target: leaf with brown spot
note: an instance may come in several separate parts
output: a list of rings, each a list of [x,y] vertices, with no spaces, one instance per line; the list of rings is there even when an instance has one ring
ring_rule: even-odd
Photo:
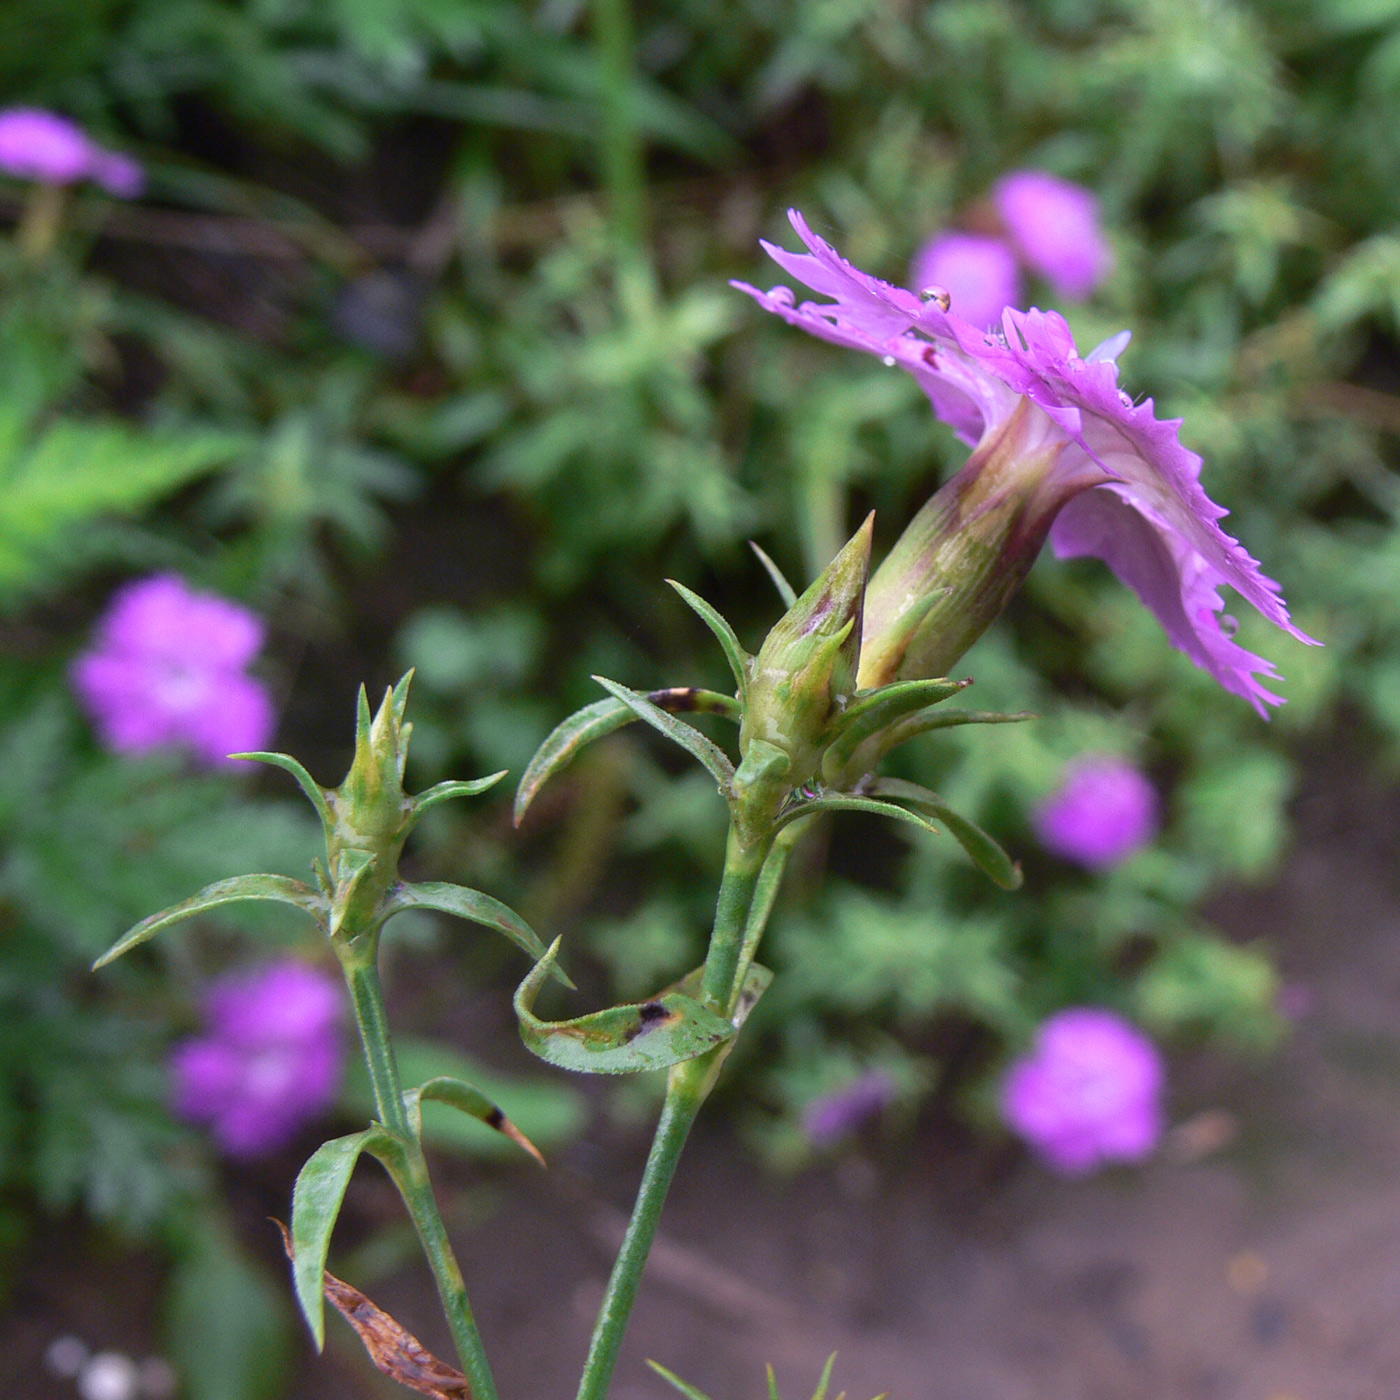
[[[357,1289],[327,1272],[323,1275],[325,1297],[341,1314],[359,1336],[376,1368],[396,1383],[437,1400],[471,1400],[471,1390],[465,1375],[434,1356],[393,1318]],[[278,1221],[288,1257],[296,1262],[289,1231]]]

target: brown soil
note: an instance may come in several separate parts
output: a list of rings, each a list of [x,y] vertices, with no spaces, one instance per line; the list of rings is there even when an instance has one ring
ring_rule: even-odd
[[[1400,846],[1400,802],[1389,796],[1330,796],[1342,758],[1319,764],[1299,807],[1302,838],[1275,885],[1222,898],[1213,914],[1243,937],[1267,937],[1314,1003],[1282,1051],[1258,1065],[1201,1056],[1176,1067],[1173,1150],[1148,1169],[1075,1183],[1057,1181],[1032,1164],[931,1128],[897,1143],[865,1142],[839,1161],[787,1181],[764,1175],[720,1124],[700,1134],[682,1170],[614,1388],[615,1400],[659,1400],[672,1392],[643,1365],[654,1356],[718,1400],[760,1400],[768,1360],[789,1400],[807,1400],[826,1353],[837,1350],[836,1383],[860,1400],[884,1390],[903,1400],[1381,1400],[1400,1393],[1400,884],[1389,854]],[[496,1179],[496,1209],[457,1235],[504,1396],[540,1400],[571,1395],[622,1206],[639,1170],[642,1143],[580,1142],[548,1177],[513,1172]],[[150,1267],[89,1255],[57,1239],[37,1252],[0,1330],[0,1393],[12,1400],[66,1400],[73,1388],[42,1375],[41,1347],[61,1329],[140,1352],[152,1294]],[[307,1361],[292,1392],[297,1400],[406,1395],[366,1371],[343,1327],[322,1361]],[[409,1268],[368,1289],[435,1349],[447,1350],[424,1280]],[[384,1205],[374,1183],[357,1181],[350,1206],[364,1220]],[[480,1188],[444,1167],[446,1193],[479,1204]],[[1232,1141],[1200,1156],[1228,1120],[1238,1128]]]

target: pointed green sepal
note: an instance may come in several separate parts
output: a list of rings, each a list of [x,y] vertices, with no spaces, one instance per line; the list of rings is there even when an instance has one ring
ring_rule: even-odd
[[[791,609],[797,600],[797,593],[773,559],[754,541],[749,541],[750,547],[769,576],[786,608]]]
[[[671,990],[648,1002],[610,1008],[566,1021],[546,1022],[534,1016],[533,1005],[556,957],[559,944],[557,940],[516,991],[514,1002],[523,1042],[537,1056],[558,1067],[585,1073],[622,1074],[663,1068],[695,1058],[732,1038],[735,1026],[686,994]]]
[[[506,776],[508,770],[501,770],[491,775],[475,780],[441,782],[419,794],[412,801],[411,821],[415,823],[426,812],[442,802],[476,796],[490,789]]]
[[[226,904],[247,900],[271,901],[291,905],[310,915],[324,930],[329,916],[329,902],[319,893],[297,880],[277,875],[256,874],[236,877],[212,883],[192,897],[143,920],[125,934],[93,964],[93,970],[100,969],[169,926]]]
[[[334,894],[331,904],[328,932],[333,939],[339,935],[348,913],[355,901],[356,894],[369,880],[379,863],[374,853],[355,847],[345,847],[337,853],[332,871]]]
[[[328,829],[334,825],[334,819],[328,804],[326,791],[317,784],[302,764],[290,755],[271,752],[256,751],[231,754],[229,758],[258,762],[281,768],[292,776],[315,808],[324,826]]]
[[[444,1103],[480,1121],[517,1144],[543,1167],[547,1166],[544,1156],[536,1146],[503,1112],[498,1106],[476,1087],[458,1078],[438,1075],[404,1094],[405,1109],[414,1134],[421,1140],[422,1128],[422,1102],[429,1101]]]
[[[929,833],[938,834],[938,828],[918,813],[893,803],[865,796],[845,793],[826,793],[817,797],[792,803],[781,811],[777,819],[777,830],[801,818],[829,811],[851,811],[883,816],[909,824]]]
[[[742,646],[729,623],[710,603],[674,579],[666,579],[668,583],[706,624],[720,643],[735,679],[740,700],[746,695],[752,658]]]
[[[823,759],[823,770],[829,780],[837,779],[862,743],[913,712],[935,706],[969,686],[972,681],[936,678],[898,683],[856,697],[846,711],[832,722],[833,738]]]
[[[976,865],[1001,888],[1012,891],[1021,885],[1023,878],[1019,864],[1013,861],[999,843],[975,823],[957,813],[937,794],[916,784],[893,778],[882,778],[873,783],[872,791],[877,795],[910,804],[942,822]]]
[[[594,680],[641,719],[690,753],[714,776],[722,793],[728,798],[735,768],[726,754],[697,729],[663,710],[642,694],[601,676],[593,676]]]
[[[352,1172],[361,1153],[376,1147],[392,1147],[392,1142],[383,1128],[377,1126],[323,1144],[306,1162],[296,1180],[293,1195],[291,1233],[294,1282],[298,1302],[312,1334],[318,1353],[324,1347],[324,1319],[323,1282],[330,1239]]]
[[[460,918],[502,933],[537,963],[548,951],[541,939],[524,919],[507,905],[491,896],[470,888],[446,882],[404,883],[397,884],[385,902],[386,916],[412,909],[426,909]],[[556,964],[553,970],[557,980],[570,989],[575,985]]]

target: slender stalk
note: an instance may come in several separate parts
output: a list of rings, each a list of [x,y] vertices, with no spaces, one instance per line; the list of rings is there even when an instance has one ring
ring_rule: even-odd
[[[361,1039],[380,1123],[407,1141],[411,1137],[404,1108],[402,1088],[391,1040],[383,994],[375,959],[375,943],[370,941],[368,957],[355,957],[347,950],[342,962]]]
[[[400,1150],[385,1163],[408,1210],[430,1266],[459,1358],[470,1385],[473,1400],[497,1400],[497,1391],[460,1270],[434,1197],[421,1147],[409,1125],[376,962],[377,938],[366,935],[339,946],[380,1121],[399,1141]]]
[[[645,239],[647,222],[644,153],[634,111],[635,66],[631,0],[593,0],[592,15],[602,81],[601,163],[603,183],[608,195],[614,237],[623,256],[637,253]]]
[[[796,842],[812,823],[813,817],[798,818],[782,829],[774,841],[757,880],[748,914],[734,980],[733,996],[741,988],[773,910],[781,882]]]
[[[665,1100],[632,1214],[605,1293],[577,1394],[579,1400],[606,1400],[627,1325],[666,1197],[689,1133],[705,1097],[709,1067],[724,1047],[670,1069]]]
[[[771,833],[743,838],[741,825],[736,822],[730,829],[723,878],[717,901],[716,914],[702,980],[702,995],[706,1003],[727,1015],[732,1009],[738,990],[736,984],[750,911],[765,861],[774,841]]]

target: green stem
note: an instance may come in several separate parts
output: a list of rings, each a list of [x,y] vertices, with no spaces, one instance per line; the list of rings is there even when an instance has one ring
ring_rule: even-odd
[[[646,230],[645,172],[642,141],[636,126],[634,108],[635,69],[631,0],[593,0],[593,25],[600,66],[602,109],[601,158],[603,181],[609,200],[613,232],[619,250],[625,257],[634,254],[643,246]]]
[[[725,1047],[721,1047],[699,1058],[673,1067],[669,1073],[665,1100],[627,1231],[613,1268],[593,1334],[578,1393],[578,1400],[605,1400],[643,1272],[656,1232],[664,1203],[686,1141],[705,1096],[711,1062]]]
[[[779,832],[763,865],[757,880],[748,914],[734,980],[733,996],[741,988],[772,913],[783,876],[797,840],[811,826],[814,817],[802,817],[790,823]]]
[[[380,1122],[398,1136],[406,1140],[411,1138],[404,1108],[402,1088],[391,1040],[382,989],[376,965],[377,938],[368,942],[368,956],[353,956],[348,948],[342,962],[361,1039]]]
[[[730,1014],[738,992],[736,984],[751,909],[764,865],[774,839],[772,835],[741,837],[741,826],[737,823],[730,828],[723,879],[717,900],[715,920],[702,979],[702,997],[707,1004],[726,1015]]]
[[[422,1149],[408,1122],[377,966],[377,936],[365,935],[338,946],[357,1022],[380,1121],[393,1133],[401,1148],[386,1164],[407,1208],[427,1258],[463,1370],[467,1376],[473,1400],[498,1400],[495,1384],[465,1288],[465,1284],[434,1197]]]

